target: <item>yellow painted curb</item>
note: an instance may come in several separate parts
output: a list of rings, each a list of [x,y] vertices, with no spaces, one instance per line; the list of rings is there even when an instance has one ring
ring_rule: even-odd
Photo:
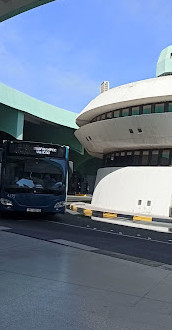
[[[134,216],[133,219],[135,221],[152,221],[152,217],[138,216]]]
[[[103,218],[116,218],[117,216],[117,214],[113,213],[103,212]]]
[[[92,210],[88,209],[84,209],[83,212],[84,215],[87,216],[92,216]]]

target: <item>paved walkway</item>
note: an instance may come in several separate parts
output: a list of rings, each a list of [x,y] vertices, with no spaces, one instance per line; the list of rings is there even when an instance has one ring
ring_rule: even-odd
[[[30,238],[6,232],[1,227],[0,237],[0,330],[104,330],[171,330],[172,318],[172,272],[170,267],[153,267],[94,253],[89,251]]]

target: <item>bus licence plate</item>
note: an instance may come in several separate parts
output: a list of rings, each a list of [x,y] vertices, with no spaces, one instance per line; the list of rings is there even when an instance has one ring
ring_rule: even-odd
[[[27,212],[41,212],[41,209],[31,208],[27,208]]]

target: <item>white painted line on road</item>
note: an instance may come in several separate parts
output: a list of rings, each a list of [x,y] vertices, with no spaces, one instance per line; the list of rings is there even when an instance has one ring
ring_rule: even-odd
[[[56,243],[70,247],[77,248],[88,251],[94,251],[99,249],[94,247],[89,246],[74,242],[61,239],[55,239],[50,241]]]
[[[8,227],[2,226],[0,226],[0,231],[7,230],[13,229]]]
[[[96,231],[99,232],[107,234],[113,235],[130,238],[142,240],[144,240],[148,242],[148,239],[147,238],[139,237],[131,235],[123,234],[121,235],[118,233],[107,231],[105,231],[97,229]],[[49,222],[53,223],[57,225],[62,225],[71,227],[78,228],[86,230],[95,231],[94,229],[80,226],[73,225],[60,222],[52,221],[48,221],[47,219],[47,222]],[[166,242],[158,240],[151,239],[150,243],[154,242],[156,243],[160,243],[170,245],[172,245],[172,242]]]

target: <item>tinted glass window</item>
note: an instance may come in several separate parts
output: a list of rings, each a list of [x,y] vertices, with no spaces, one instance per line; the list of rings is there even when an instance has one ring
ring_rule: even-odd
[[[172,103],[169,103],[169,112],[172,112]]]
[[[161,158],[160,163],[160,165],[169,165],[170,159],[170,150],[162,150]]]
[[[111,155],[109,154],[107,155],[106,156],[106,165],[109,166],[111,161]]]
[[[111,154],[111,159],[110,157],[111,161],[114,161],[114,154],[115,153]]]
[[[158,161],[159,151],[157,150],[152,150],[151,152],[150,161],[150,165],[158,165]]]
[[[161,104],[155,104],[155,113],[163,113],[164,111],[164,104],[163,103]]]
[[[63,167],[62,165],[63,163],[55,159],[47,158],[40,159],[25,157],[8,157],[5,169],[5,183],[4,187],[6,191],[11,193],[19,191],[28,192],[35,190],[39,193],[45,193],[49,194],[64,193],[65,185],[65,179]]]
[[[108,112],[106,115],[106,117],[107,119],[111,119],[113,116],[113,112]]]
[[[120,115],[120,114],[119,110],[115,110],[117,111],[114,111],[114,118],[118,118]]]
[[[151,112],[151,105],[144,105],[143,108],[143,114],[150,114]]]
[[[132,107],[132,116],[135,115],[139,115],[139,106],[137,107]]]
[[[118,152],[116,152],[114,156],[114,166],[120,166],[120,153]]]
[[[104,113],[102,116],[101,114],[101,120],[105,120],[106,117]]]
[[[149,151],[143,151],[142,154],[141,165],[148,165],[148,163]]]
[[[133,165],[139,165],[140,153],[140,151],[134,151],[133,160]]]
[[[132,151],[128,151],[126,154],[126,164],[128,165],[132,165],[133,163],[133,155]]]
[[[125,166],[126,165],[126,161],[125,152],[121,152],[120,159],[120,164],[121,166]]]
[[[125,108],[127,109],[122,109],[122,117],[129,116],[129,108]]]

